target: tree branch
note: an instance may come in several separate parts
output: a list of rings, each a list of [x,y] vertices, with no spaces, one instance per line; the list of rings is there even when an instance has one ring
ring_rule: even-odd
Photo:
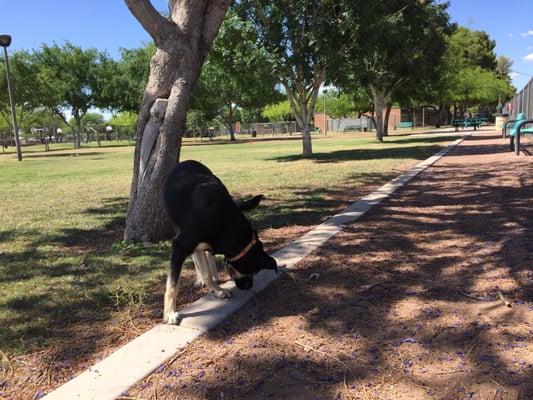
[[[59,116],[62,121],[69,127],[71,127],[71,126],[68,122],[64,114],[56,108],[52,108],[52,110],[55,114]]]
[[[206,51],[209,49],[213,41],[219,30],[221,24],[233,0],[212,0],[209,1],[205,11],[203,25],[202,41],[203,47]]]
[[[125,0],[126,5],[130,11],[141,24],[143,27],[150,35],[156,43],[165,38],[171,29],[175,28],[175,24],[168,19],[162,16],[153,6],[149,0]]]

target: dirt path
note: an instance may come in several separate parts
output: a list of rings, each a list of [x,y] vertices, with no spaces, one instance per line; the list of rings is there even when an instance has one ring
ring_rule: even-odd
[[[533,158],[517,157],[506,151],[508,145],[496,136],[482,132],[472,137],[356,224],[349,226],[323,248],[276,282],[216,330],[195,342],[172,362],[162,367],[127,394],[139,399],[333,399],[533,399],[533,248],[532,224],[533,208]],[[511,306],[504,305],[499,293]]]

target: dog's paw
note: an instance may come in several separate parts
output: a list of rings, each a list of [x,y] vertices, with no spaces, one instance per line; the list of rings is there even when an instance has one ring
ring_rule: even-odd
[[[164,319],[167,324],[172,325],[177,325],[179,320],[179,315],[177,311],[173,311],[175,312],[170,312]]]
[[[221,290],[216,290],[213,292],[214,296],[220,299],[225,299],[233,297],[233,295],[231,292],[231,291],[224,289],[219,289]]]

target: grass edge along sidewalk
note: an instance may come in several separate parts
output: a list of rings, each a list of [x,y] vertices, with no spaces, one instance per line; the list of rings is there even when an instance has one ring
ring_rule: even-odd
[[[81,400],[100,400],[115,399],[136,383],[150,374],[159,366],[170,359],[179,356],[178,352],[204,333],[214,328],[246,303],[256,294],[265,288],[279,277],[274,272],[264,270],[255,277],[254,288],[249,292],[234,291],[235,283],[230,281],[221,286],[233,292],[234,297],[228,300],[217,299],[210,293],[179,311],[182,318],[179,327],[161,324],[156,326],[120,348],[109,356],[43,398],[47,400],[72,399]],[[433,164],[472,134],[467,134],[448,145],[434,155],[419,163],[409,170],[388,182],[375,191],[355,202],[343,211],[330,218],[287,246],[272,254],[280,266],[290,268],[342,230],[343,225],[355,221],[407,183],[414,177]]]

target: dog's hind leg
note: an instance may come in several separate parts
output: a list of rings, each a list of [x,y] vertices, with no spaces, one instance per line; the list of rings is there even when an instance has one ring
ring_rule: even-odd
[[[169,273],[168,273],[164,298],[164,309],[163,318],[164,322],[168,322],[170,324],[177,324],[178,320],[178,314],[176,310],[176,299],[178,291],[178,283],[183,263],[189,252],[186,248],[185,249],[179,238],[175,238],[172,242],[171,256]]]
[[[200,266],[200,271],[202,275],[203,280],[206,285],[213,293],[217,298],[227,298],[232,297],[232,293],[228,290],[221,288],[217,283],[211,273],[211,269],[209,263],[208,258],[205,251],[196,249],[193,255],[193,259],[196,263],[198,260],[198,266]]]

